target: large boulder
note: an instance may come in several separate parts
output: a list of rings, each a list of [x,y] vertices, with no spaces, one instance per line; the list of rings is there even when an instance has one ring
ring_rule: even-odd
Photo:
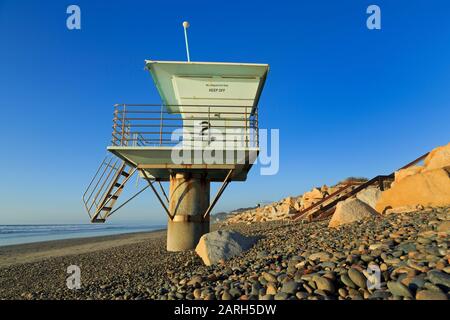
[[[286,203],[289,198],[289,204],[295,211],[299,211],[301,208],[301,204],[302,196],[298,196],[296,197],[290,197],[286,198],[284,202]]]
[[[304,200],[321,199],[324,197],[324,192],[320,191],[322,190],[318,188],[313,188],[312,190],[303,194],[303,198]]]
[[[448,145],[438,147],[431,151],[427,157],[425,158],[424,163],[425,171],[428,171],[446,167],[450,166],[450,143],[446,144]]]
[[[329,195],[333,194],[334,193],[339,190],[339,189],[343,187],[343,185],[337,185],[335,186],[329,187],[327,191]]]
[[[348,200],[342,201],[337,204],[336,209],[328,226],[332,228],[362,220],[371,217],[379,215],[372,207],[356,198],[349,198]]]
[[[300,210],[306,209],[307,208],[318,202],[328,195],[328,189],[325,185],[320,188],[313,188],[312,190],[305,193],[301,196],[299,204],[300,204]]]
[[[381,213],[390,208],[403,207],[407,206],[412,207],[422,206],[427,207],[445,206],[450,204],[450,167],[431,170],[424,170],[419,173],[407,176],[394,184],[390,189],[383,192],[376,206],[376,210]]]
[[[276,215],[278,216],[283,215],[287,215],[292,214],[297,212],[297,210],[292,206],[288,203],[282,203],[276,206]]]
[[[395,173],[395,180],[391,185],[390,189],[383,192],[375,208],[378,212],[385,213],[392,211],[396,212],[406,210],[411,211],[418,207],[423,207],[428,206],[432,207],[437,206],[444,206],[450,204],[450,180],[449,176],[450,168],[450,143],[446,145],[438,147],[431,151],[425,159],[423,166],[412,166],[400,170]]]
[[[369,187],[357,193],[356,198],[357,196],[357,199],[367,204],[374,209],[381,195],[381,192],[379,188],[375,187]]]
[[[220,231],[220,230],[205,234],[200,239],[196,247],[195,251],[202,259],[205,265],[209,266],[217,263],[222,260],[227,260],[242,253],[252,247],[257,240],[257,237],[247,237],[235,231]]]
[[[282,200],[281,199],[281,204],[285,204],[286,205],[294,207],[292,206],[294,206],[296,202],[296,198],[294,197],[288,197],[286,198]]]

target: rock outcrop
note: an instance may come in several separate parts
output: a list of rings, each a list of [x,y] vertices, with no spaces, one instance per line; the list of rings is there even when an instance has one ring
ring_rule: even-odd
[[[280,201],[268,204],[264,206],[241,212],[237,212],[236,214],[231,214],[225,222],[226,225],[238,223],[245,223],[249,224],[255,222],[275,221],[278,220],[287,220],[291,219],[293,215],[306,208],[307,208],[321,200],[328,195],[331,191],[333,192],[342,186],[338,185],[331,188],[325,185],[319,188],[315,188],[299,196],[293,196],[285,198]]]
[[[229,214],[228,218],[224,222],[225,225],[240,223],[250,224],[256,222],[261,222],[281,220],[289,220],[296,214],[312,206],[326,197],[333,194],[344,186],[348,182],[345,181],[330,187],[326,185],[320,187],[316,187],[311,190],[306,192],[302,195],[288,197],[280,201],[268,204],[267,205],[247,210]],[[376,187],[372,187],[367,190],[363,190],[357,194],[360,200],[366,203],[373,208],[380,195],[380,190]],[[324,201],[320,206],[325,206],[337,198],[332,197]]]
[[[206,266],[208,266],[219,263],[218,262],[227,260],[242,253],[252,247],[257,240],[257,237],[247,237],[235,231],[220,231],[220,230],[205,234],[200,239],[196,247],[195,251],[202,259]]]
[[[375,216],[378,214],[372,207],[365,203],[355,198],[349,198],[348,200],[342,201],[337,204],[336,209],[328,226],[332,228],[338,227],[342,225],[360,221],[367,218]]]
[[[390,209],[401,208],[404,212],[406,207],[412,210],[418,207],[436,207],[450,205],[450,143],[445,146],[439,147],[430,152],[424,161],[424,166],[414,166],[397,171],[395,175],[395,180],[390,189],[383,192],[375,207],[378,212],[383,213]]]
[[[382,214],[387,209],[401,207],[411,207],[411,211],[419,206],[428,207],[436,207],[450,205],[450,167],[449,167],[429,171],[425,171],[406,177],[401,180],[396,182],[392,188],[383,192],[376,206],[376,210]]]
[[[262,207],[255,208],[253,209],[235,213],[234,215],[232,212],[225,222],[226,225],[238,223],[246,223],[261,222],[279,220],[287,220],[300,209],[300,204],[296,197],[289,197],[277,202],[275,202]]]
[[[441,168],[448,167],[450,166],[450,143],[446,144],[448,145],[438,147],[431,151],[429,155],[424,159],[425,169],[423,170],[427,171]]]
[[[301,207],[303,208],[307,208],[323,199],[328,193],[327,190],[326,186],[325,186],[321,188],[314,188],[310,191],[303,194],[301,202]]]
[[[401,169],[395,172],[395,177],[394,181],[391,185],[391,188],[398,182],[409,176],[417,174],[421,172],[424,168],[423,166],[413,166],[403,169]]]

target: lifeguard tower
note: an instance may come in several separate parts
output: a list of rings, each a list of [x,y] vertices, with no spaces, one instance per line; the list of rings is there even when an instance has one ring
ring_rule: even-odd
[[[270,67],[266,64],[160,61],[145,60],[145,66],[151,75],[161,98],[162,104],[116,104],[114,108],[112,140],[107,150],[114,155],[105,158],[83,196],[83,200],[92,222],[103,222],[116,211],[150,186],[168,216],[167,251],[179,251],[195,248],[200,237],[209,231],[210,213],[230,181],[245,181],[259,151],[258,136],[258,102]],[[116,203],[125,185],[136,172],[149,183],[146,187],[118,207]],[[210,196],[210,182],[220,182],[221,186],[211,202]],[[161,182],[169,182],[168,196]]]

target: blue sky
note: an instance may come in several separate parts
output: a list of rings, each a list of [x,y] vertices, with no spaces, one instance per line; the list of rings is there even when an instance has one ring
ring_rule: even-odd
[[[371,176],[388,173],[432,148],[449,142],[450,96],[450,3],[446,1],[288,1],[284,2],[238,1],[214,2],[206,1],[18,1],[0,0],[0,97],[2,142],[0,164],[2,175],[0,190],[0,224],[21,223],[85,223],[89,221],[82,207],[81,195],[102,158],[110,141],[113,103],[160,103],[150,76],[144,69],[144,59],[165,60],[185,60],[182,20],[190,20],[189,38],[192,61],[268,62],[271,68],[260,103],[260,127],[280,129],[280,172],[273,176],[261,176],[257,167],[252,170],[246,183],[231,183],[215,210],[227,210],[302,193],[314,186],[334,183],[348,176]],[[166,218],[150,189],[117,214],[111,222],[160,223]],[[81,30],[71,31],[66,28],[66,7],[71,4],[79,5],[82,13]],[[372,3],[381,7],[382,30],[366,29],[366,9]],[[134,184],[128,186],[127,195],[137,190]]]

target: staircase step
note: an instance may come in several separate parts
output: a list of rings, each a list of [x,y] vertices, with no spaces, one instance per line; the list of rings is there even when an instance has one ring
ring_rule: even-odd
[[[111,198],[113,200],[117,200],[118,199],[118,195],[108,195],[107,199]]]
[[[112,207],[104,207],[100,209],[103,211],[111,211],[112,209]]]
[[[114,186],[118,188],[122,186],[123,187],[121,183],[115,183]]]
[[[129,173],[125,171],[122,171],[121,174],[126,177],[130,176],[129,175]]]

